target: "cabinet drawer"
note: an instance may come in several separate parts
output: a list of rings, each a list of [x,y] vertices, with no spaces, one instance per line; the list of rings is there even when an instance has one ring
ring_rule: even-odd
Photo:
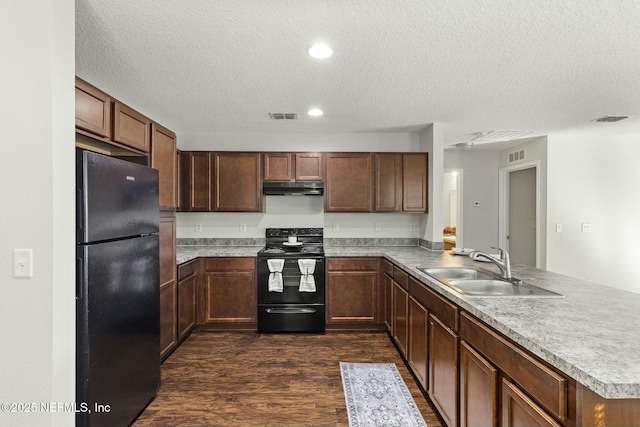
[[[178,266],[178,279],[179,281],[184,279],[194,274],[195,274],[197,267],[197,262],[198,261],[194,260],[182,264]]]
[[[443,298],[423,284],[411,277],[409,279],[409,293],[426,308],[433,313],[447,326],[454,331],[458,331],[458,307]]]
[[[211,257],[205,259],[205,271],[226,271],[249,270],[255,270],[256,267],[255,262],[255,258],[244,257],[240,258],[230,257]]]
[[[327,258],[327,270],[332,271],[378,271],[379,258],[374,258],[350,257],[348,258]]]
[[[409,276],[406,272],[394,265],[393,268],[393,279],[406,290],[408,290],[408,282]]]
[[[462,313],[460,317],[460,324],[459,335],[497,366],[523,390],[539,404],[552,414],[562,420],[566,420],[568,409],[568,380],[561,375],[510,342],[483,324],[466,313]]]

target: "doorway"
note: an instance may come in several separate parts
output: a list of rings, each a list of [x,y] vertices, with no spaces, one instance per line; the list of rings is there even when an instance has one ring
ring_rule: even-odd
[[[512,264],[522,264],[533,267],[539,267],[540,263],[539,247],[540,243],[540,228],[538,222],[540,217],[539,206],[539,166],[537,161],[500,169],[500,206],[501,210],[500,221],[500,246],[506,249],[509,253]]]
[[[463,248],[462,195],[462,169],[446,169],[443,175],[443,235],[444,249],[448,250],[454,247]]]

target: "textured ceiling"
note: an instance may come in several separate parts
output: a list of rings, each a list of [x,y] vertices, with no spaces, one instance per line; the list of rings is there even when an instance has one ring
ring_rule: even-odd
[[[469,140],[477,133],[492,130],[530,130],[536,135],[576,127],[606,127],[612,132],[640,132],[640,0],[536,0],[527,2],[508,0],[177,0],[76,0],[76,74],[177,132],[414,132],[433,122],[443,123],[447,145]],[[307,47],[321,39],[333,47],[334,55],[326,60],[313,59],[306,54]],[[299,112],[298,121],[270,121],[268,112]],[[632,118],[618,123],[594,124],[590,120],[606,115],[628,115]],[[312,106],[320,107],[326,114],[319,118],[307,117],[306,112]]]

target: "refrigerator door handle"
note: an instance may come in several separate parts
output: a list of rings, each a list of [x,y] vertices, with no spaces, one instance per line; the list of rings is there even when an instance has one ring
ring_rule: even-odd
[[[82,258],[77,258],[76,263],[76,299],[80,299],[83,298],[83,285],[84,281],[83,272],[83,262]]]

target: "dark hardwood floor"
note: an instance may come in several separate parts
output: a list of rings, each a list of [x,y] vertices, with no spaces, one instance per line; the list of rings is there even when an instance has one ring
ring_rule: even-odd
[[[339,366],[339,361],[350,362],[395,363],[409,388],[429,427],[441,427],[441,423],[402,360],[386,333],[346,333],[333,332],[325,334],[262,334],[239,332],[228,333],[214,332],[195,332],[162,364],[162,385],[158,396],[139,417],[133,427],[215,426],[254,427],[274,426],[309,427],[349,426]]]

